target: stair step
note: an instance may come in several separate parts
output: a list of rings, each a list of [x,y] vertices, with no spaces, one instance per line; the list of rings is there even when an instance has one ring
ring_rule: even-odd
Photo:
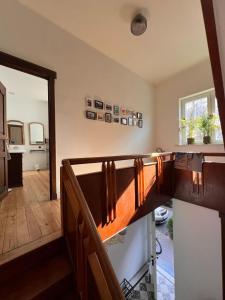
[[[19,275],[20,276],[44,261],[60,253],[66,249],[65,244],[65,243],[62,237],[61,237],[29,252],[8,262],[4,264],[0,265],[0,286],[12,279],[14,277]]]
[[[72,276],[71,267],[66,253],[62,253],[56,255],[49,259],[32,268],[28,271],[20,276],[17,276],[8,281],[6,285],[2,286],[1,284],[0,293],[0,299],[9,300],[14,300],[47,299],[62,299],[63,294],[70,290],[72,285]]]

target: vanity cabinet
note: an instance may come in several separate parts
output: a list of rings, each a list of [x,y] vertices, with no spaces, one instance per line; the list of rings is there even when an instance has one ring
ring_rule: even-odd
[[[22,165],[23,153],[10,153],[11,158],[12,159],[8,160],[8,187],[10,188],[23,186],[23,174],[22,169],[23,171]]]

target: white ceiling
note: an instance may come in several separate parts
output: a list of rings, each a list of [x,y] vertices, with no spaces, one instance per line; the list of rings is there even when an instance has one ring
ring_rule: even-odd
[[[9,68],[0,65],[0,80],[6,88],[8,98],[23,99],[28,99],[28,101],[38,101],[36,100],[44,101],[48,101],[48,89],[47,80],[34,76]]]
[[[65,1],[55,0],[18,0],[19,2],[45,17],[65,30],[77,37],[119,63],[152,83],[157,83],[194,65],[208,58],[208,51],[200,3],[200,0],[84,0],[69,0]],[[148,17],[148,29],[142,36],[136,37],[130,33],[130,22],[134,13],[139,11],[144,10]]]

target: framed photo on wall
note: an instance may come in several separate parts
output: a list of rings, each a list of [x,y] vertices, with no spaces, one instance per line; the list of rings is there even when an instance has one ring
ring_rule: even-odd
[[[121,124],[123,125],[127,125],[127,118],[121,118]]]
[[[141,128],[143,127],[143,120],[139,119],[137,125],[140,129]]]
[[[88,107],[92,107],[92,105],[93,99],[92,99],[88,97],[86,97],[85,101],[86,103],[87,108]]]
[[[110,113],[105,113],[105,122],[110,123],[112,122],[112,114]]]
[[[87,119],[96,120],[97,116],[97,113],[92,111],[88,111],[87,109],[86,113],[86,117]]]
[[[97,113],[97,120],[100,121],[104,121],[104,114],[102,113]]]
[[[137,112],[136,115],[138,119],[142,119],[143,118],[143,114],[139,112]]]
[[[104,105],[103,101],[98,100],[94,100],[94,107],[98,109],[102,109],[103,110],[104,109]]]
[[[128,124],[129,126],[133,126],[134,125],[133,118],[132,117],[128,117]]]
[[[114,105],[113,108],[113,114],[115,115],[119,115],[120,113],[120,107],[116,105]]]
[[[112,111],[112,105],[107,103],[106,105],[105,103],[105,110],[110,111]]]
[[[114,117],[113,120],[114,123],[119,123],[119,117]]]

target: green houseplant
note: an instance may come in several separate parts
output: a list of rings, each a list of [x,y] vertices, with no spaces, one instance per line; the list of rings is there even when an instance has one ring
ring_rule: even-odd
[[[211,142],[211,136],[215,129],[219,128],[220,127],[216,124],[217,116],[214,114],[207,114],[197,118],[197,127],[201,132],[203,135],[203,143],[206,144],[210,144]]]
[[[174,219],[170,218],[167,223],[167,226],[170,238],[173,240],[173,220]]]
[[[196,120],[192,119],[194,118],[188,119],[182,118],[181,121],[181,129],[183,129],[187,128],[188,132],[187,140],[187,144],[194,144],[195,140],[194,136],[196,127]]]

